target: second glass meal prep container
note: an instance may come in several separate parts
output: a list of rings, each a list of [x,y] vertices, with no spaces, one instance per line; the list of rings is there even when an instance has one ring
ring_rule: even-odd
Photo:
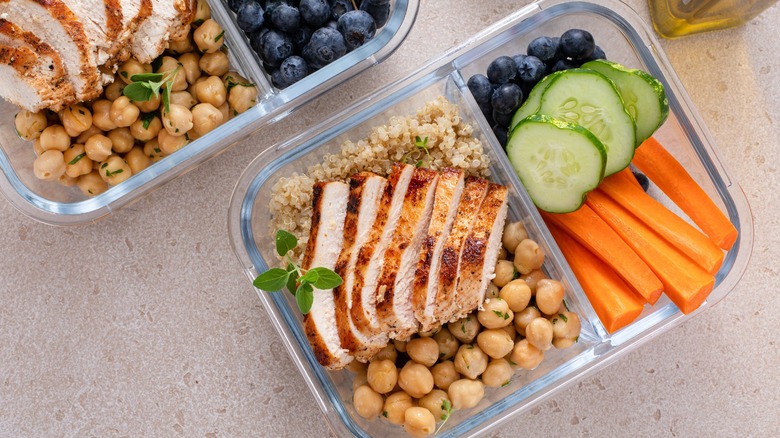
[[[747,266],[752,248],[752,218],[746,197],[720,161],[710,137],[650,30],[637,14],[622,3],[612,0],[593,3],[575,1],[541,0],[522,9],[425,65],[417,72],[369,95],[339,114],[280,145],[263,151],[245,170],[235,188],[229,210],[229,237],[248,280],[276,264],[268,207],[273,185],[283,176],[303,172],[327,153],[336,152],[344,140],[356,141],[367,136],[371,127],[387,123],[392,116],[413,114],[440,94],[460,106],[461,116],[474,127],[475,136],[481,140],[493,164],[491,180],[510,186],[509,220],[523,220],[529,233],[547,253],[544,269],[549,277],[563,280],[566,288],[566,304],[582,318],[582,332],[577,343],[569,349],[548,351],[542,364],[533,371],[518,370],[507,387],[486,389],[484,399],[475,408],[453,413],[439,435],[449,437],[476,436],[533,407],[547,396],[609,364],[635,348],[717,303],[734,288]],[[573,27],[590,30],[610,60],[647,71],[663,82],[669,99],[670,117],[655,135],[677,158],[738,228],[740,236],[716,276],[716,286],[705,303],[691,315],[684,315],[664,295],[655,306],[647,307],[636,321],[613,334],[606,332],[519,181],[465,84],[471,74],[484,73],[488,64],[498,56],[524,53],[528,43],[537,36],[555,36]],[[358,416],[352,405],[352,374],[348,371],[328,372],[317,363],[302,328],[300,314],[292,296],[285,292],[270,294],[257,290],[260,300],[336,436],[403,436],[403,429],[378,418],[370,421]],[[659,192],[653,190],[654,197],[674,208]]]
[[[36,220],[53,225],[75,225],[93,222],[190,170],[218,154],[263,126],[274,123],[296,109],[344,81],[388,57],[404,40],[415,21],[420,0],[392,0],[390,15],[387,22],[370,41],[293,85],[281,90],[272,86],[261,66],[261,60],[251,48],[247,36],[236,26],[234,13],[227,8],[226,0],[208,0],[214,18],[224,29],[231,69],[237,71],[258,86],[258,102],[255,106],[122,183],[93,198],[85,198],[76,187],[66,187],[56,182],[38,180],[33,173],[34,153],[32,143],[19,138],[15,132],[14,115],[19,111],[16,106],[0,100],[0,192],[20,211]]]

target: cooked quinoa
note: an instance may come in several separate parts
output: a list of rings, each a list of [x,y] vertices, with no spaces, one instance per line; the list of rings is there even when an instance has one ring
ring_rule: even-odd
[[[383,176],[388,176],[393,162],[405,162],[415,164],[421,161],[422,166],[437,170],[447,167],[462,168],[468,175],[489,177],[490,158],[484,151],[481,142],[473,136],[473,128],[461,119],[458,106],[441,96],[427,103],[416,115],[391,117],[388,124],[374,127],[367,137],[356,142],[347,141],[342,144],[339,153],[325,155],[321,163],[311,166],[305,174],[294,173],[289,177],[282,177],[274,184],[270,203],[271,223],[271,232],[281,229],[289,231],[298,238],[297,256],[306,247],[311,223],[313,186],[316,181],[335,180],[347,180],[351,175],[363,171],[370,171]],[[424,140],[427,136],[427,153],[415,145],[415,139]]]

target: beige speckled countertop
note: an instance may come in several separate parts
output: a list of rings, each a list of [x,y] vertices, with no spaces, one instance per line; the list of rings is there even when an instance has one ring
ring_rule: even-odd
[[[37,224],[0,199],[0,383],[0,437],[96,436],[176,436],[199,437],[264,436],[328,436],[328,429],[308,389],[289,358],[234,257],[226,235],[226,212],[233,185],[246,165],[259,151],[306,127],[308,123],[383,84],[414,70],[429,58],[459,42],[528,2],[507,0],[482,2],[459,0],[423,1],[417,23],[405,43],[386,61],[271,128],[263,129],[222,155],[98,223],[84,227],[58,228]],[[496,436],[780,436],[779,315],[780,217],[774,209],[780,204],[780,32],[780,7],[776,6],[742,28],[662,42],[662,46],[720,148],[721,155],[747,195],[754,216],[755,238],[752,260],[741,282],[720,304],[623,357],[619,362],[573,385],[494,431]],[[626,1],[647,20],[647,5],[641,0]]]

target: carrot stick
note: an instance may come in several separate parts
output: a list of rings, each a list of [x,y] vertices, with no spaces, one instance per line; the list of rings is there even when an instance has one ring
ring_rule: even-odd
[[[630,287],[608,266],[595,257],[592,253],[558,227],[551,222],[547,224],[560,249],[578,280],[600,320],[611,334],[634,321],[642,313],[644,301],[634,293]]]
[[[710,274],[672,246],[629,212],[599,190],[595,190],[588,194],[586,204],[594,210],[647,264],[663,283],[665,293],[683,313],[687,314],[698,308],[713,288],[715,280],[714,276]]]
[[[650,137],[641,146],[636,149],[633,163],[653,181],[660,189],[692,219],[711,240],[722,249],[729,250],[735,242],[738,236],[737,230],[729,220],[679,162],[655,139]]]
[[[724,258],[724,252],[704,234],[647,194],[635,184],[631,182],[636,180],[627,168],[604,179],[599,187],[610,198],[634,215],[650,228],[708,272],[713,275],[718,271]]]
[[[540,211],[545,220],[552,222],[561,228],[610,267],[640,296],[648,303],[653,304],[657,301],[663,291],[663,285],[657,276],[629,245],[625,243],[615,231],[587,205],[583,205],[580,209],[574,212],[562,214],[553,214]]]

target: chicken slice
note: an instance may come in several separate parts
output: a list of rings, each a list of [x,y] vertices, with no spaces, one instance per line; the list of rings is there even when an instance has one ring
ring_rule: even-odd
[[[316,266],[333,269],[342,247],[344,227],[349,191],[349,186],[341,182],[319,182],[314,185],[312,224],[302,266],[305,271]],[[315,288],[313,292],[314,299],[310,312],[304,316],[304,330],[319,363],[329,369],[341,369],[353,359],[341,346],[336,321],[334,297],[332,290],[320,290]]]
[[[96,65],[100,66],[106,63],[112,55],[113,44],[122,29],[122,6],[120,0],[61,0],[79,20],[83,26],[95,57]]]
[[[176,40],[182,38],[189,27],[195,5],[193,0],[152,0],[153,14],[139,26],[138,30],[134,37],[132,52],[133,56],[142,63],[150,63],[164,51],[170,39]]]
[[[433,208],[435,190],[439,177],[437,171],[418,167],[414,172],[404,199],[399,220],[385,254],[382,270],[377,287],[377,313],[382,331],[388,333],[390,338],[404,340],[417,331],[418,325],[412,304],[412,284],[423,238],[425,237]]]
[[[384,190],[387,183],[386,179],[369,172],[362,172],[350,177],[349,182],[350,189],[343,234],[343,246],[334,270],[343,278],[343,283],[333,290],[336,312],[336,321],[342,348],[347,349],[351,355],[364,360],[372,356],[387,344],[389,338],[383,333],[373,336],[367,336],[357,329],[350,316],[350,309],[352,305],[351,291],[355,280],[355,268],[359,250],[368,239],[375,222]]]
[[[494,277],[494,272],[502,242],[501,237],[507,214],[507,196],[508,190],[506,186],[491,183],[488,187],[487,193],[481,205],[475,222],[463,245],[463,249],[461,255],[456,297],[455,301],[458,309],[453,318],[462,318],[482,304],[489,281]]]
[[[122,27],[114,42],[109,52],[112,53],[112,58],[107,64],[113,72],[116,68],[115,67],[127,60],[131,55],[134,36],[141,24],[147,20],[152,14],[152,0],[121,0],[122,10],[121,23]]]
[[[488,181],[481,178],[470,178],[466,181],[464,190],[453,225],[452,229],[442,250],[441,265],[439,272],[439,283],[436,299],[437,307],[435,313],[438,322],[447,322],[452,320],[457,311],[456,294],[457,281],[459,276],[459,264],[465,241],[470,233],[479,212],[480,206],[487,192]]]
[[[461,169],[451,168],[444,168],[441,172],[435,191],[433,209],[427,233],[422,243],[414,277],[412,303],[417,321],[421,324],[421,331],[430,331],[435,325],[436,296],[439,282],[439,270],[442,252],[453,225],[464,186],[464,173]]]

